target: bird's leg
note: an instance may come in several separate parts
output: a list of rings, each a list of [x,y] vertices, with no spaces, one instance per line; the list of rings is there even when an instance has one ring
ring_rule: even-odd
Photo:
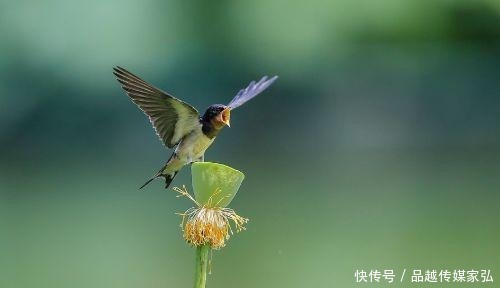
[[[196,162],[204,162],[204,155],[200,156],[202,157],[197,158],[193,161],[189,162],[190,164]]]

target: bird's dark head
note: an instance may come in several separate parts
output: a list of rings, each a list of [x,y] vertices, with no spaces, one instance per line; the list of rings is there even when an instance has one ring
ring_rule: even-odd
[[[226,124],[229,128],[230,126],[230,108],[225,105],[219,104],[216,104],[209,106],[202,117],[202,121],[206,123],[211,123],[216,129],[220,129],[224,127]]]

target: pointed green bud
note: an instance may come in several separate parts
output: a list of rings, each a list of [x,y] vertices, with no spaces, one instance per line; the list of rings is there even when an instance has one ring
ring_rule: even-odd
[[[244,178],[244,174],[238,170],[222,164],[209,162],[196,162],[191,165],[192,177],[192,183],[196,201],[201,205],[213,207],[226,207],[232,200],[236,194]]]

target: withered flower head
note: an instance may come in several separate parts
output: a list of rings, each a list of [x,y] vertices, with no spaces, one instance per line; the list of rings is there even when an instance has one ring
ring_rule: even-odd
[[[231,225],[231,220],[237,233],[245,229],[244,226],[249,220],[236,214],[235,210],[225,207],[220,207],[216,204],[212,205],[212,201],[208,201],[207,205],[201,205],[192,197],[183,185],[183,189],[174,186],[174,190],[181,194],[178,196],[185,196],[192,200],[198,207],[192,207],[183,213],[178,213],[183,217],[181,227],[183,230],[183,235],[187,243],[195,246],[206,245],[210,245],[212,249],[219,249],[225,246],[226,242],[233,233],[233,228]],[[221,189],[214,191],[213,196],[219,195]]]
[[[233,228],[237,233],[245,229],[244,225],[250,220],[240,216],[232,209],[226,207],[234,197],[239,188],[244,177],[243,173],[230,167],[218,163],[202,162],[192,163],[192,172],[194,192],[194,197],[188,192],[185,186],[181,188],[175,186],[174,191],[179,193],[178,197],[185,196],[197,205],[189,209],[183,213],[178,213],[183,217],[181,225],[186,242],[194,246],[209,245],[213,249],[219,249],[225,246],[227,241],[233,233]]]

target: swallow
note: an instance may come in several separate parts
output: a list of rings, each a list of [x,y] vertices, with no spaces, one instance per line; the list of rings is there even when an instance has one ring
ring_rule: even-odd
[[[265,75],[257,82],[253,81],[245,88],[240,90],[232,100],[227,105],[217,104],[210,105],[202,115],[191,105],[155,87],[123,68],[118,66],[113,68],[113,72],[124,91],[131,99],[148,117],[156,133],[166,147],[175,149],[164,166],[151,178],[138,189],[143,188],[155,179],[161,177],[165,178],[165,188],[169,187],[172,181],[179,171],[186,165],[196,161],[204,161],[204,153],[211,145],[221,130],[226,126],[230,127],[230,112],[256,96],[270,86],[278,77],[276,76],[269,78]]]

